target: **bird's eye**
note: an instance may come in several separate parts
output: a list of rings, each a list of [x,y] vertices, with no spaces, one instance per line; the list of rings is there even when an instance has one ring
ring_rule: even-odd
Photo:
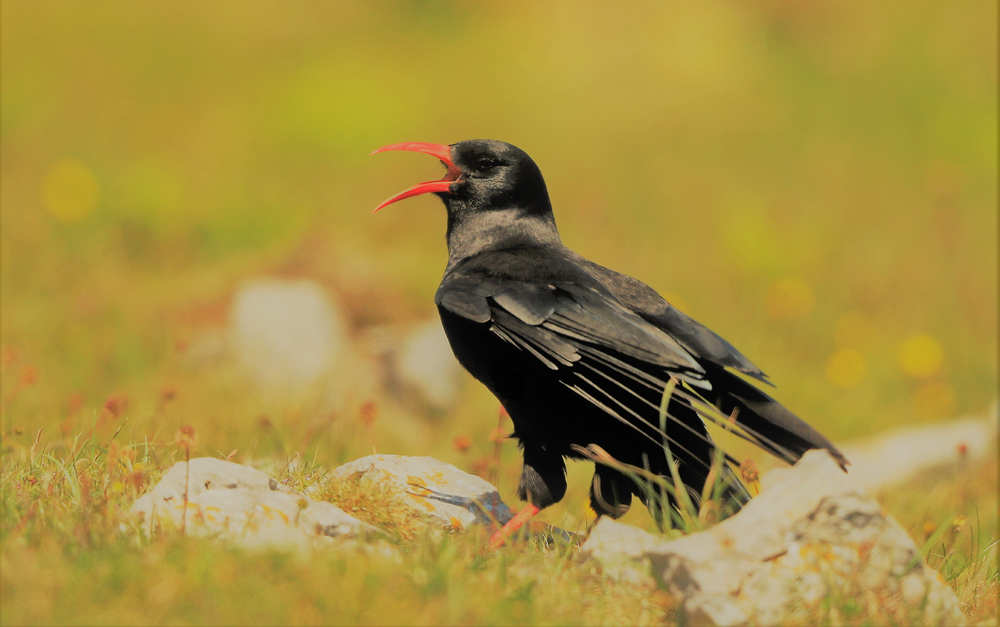
[[[476,162],[476,169],[481,171],[485,171],[493,169],[499,165],[499,162],[495,159],[491,157],[479,157]]]

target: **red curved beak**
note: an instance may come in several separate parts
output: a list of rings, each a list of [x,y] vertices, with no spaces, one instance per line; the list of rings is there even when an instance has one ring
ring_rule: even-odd
[[[389,151],[406,151],[421,152],[437,157],[447,166],[448,171],[443,180],[422,183],[408,189],[386,200],[373,210],[373,213],[388,205],[410,197],[426,193],[448,193],[452,183],[459,179],[461,172],[452,161],[450,155],[451,147],[446,145],[417,142],[409,142],[390,145],[375,150],[371,154]]]

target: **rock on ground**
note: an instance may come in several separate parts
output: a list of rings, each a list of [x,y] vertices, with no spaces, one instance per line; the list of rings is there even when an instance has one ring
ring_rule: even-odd
[[[150,534],[158,527],[181,529],[188,535],[226,538],[248,547],[280,547],[303,548],[316,544],[329,543],[333,538],[346,539],[382,533],[375,528],[354,518],[329,502],[317,501],[296,493],[259,470],[247,466],[212,458],[199,458],[175,464],[152,490],[138,499],[131,509],[132,515],[138,518],[146,532]],[[184,500],[185,486],[188,497],[186,506]]]
[[[853,444],[840,447],[843,453],[851,463],[849,477],[857,486],[870,490],[878,490],[906,480],[925,470],[942,466],[980,458],[995,450],[997,434],[996,408],[989,416],[902,428]]]
[[[439,319],[435,316],[415,329],[404,338],[397,350],[392,354],[390,366],[393,382],[410,393],[415,395],[435,411],[445,411],[456,403],[460,393],[462,369],[454,355]]]
[[[230,315],[230,337],[235,355],[257,384],[268,390],[295,393],[321,382],[338,360],[343,361],[349,356],[350,350],[344,317],[322,285],[310,280],[257,279],[243,286],[235,296]]]
[[[714,625],[775,624],[802,622],[823,618],[822,604],[829,601],[828,621],[837,622],[836,608],[852,604],[886,614],[897,622],[933,624],[962,624],[964,620],[956,596],[940,575],[925,565],[916,545],[906,532],[874,499],[858,489],[824,450],[810,451],[793,468],[772,470],[763,477],[763,491],[738,514],[707,531],[669,541],[603,518],[583,546],[582,554],[609,566],[609,574],[640,580],[647,564],[656,582],[677,598],[686,623]]]
[[[650,571],[650,562],[645,553],[669,544],[667,539],[653,535],[633,525],[618,522],[608,517],[600,517],[581,548],[581,558],[595,561],[599,565],[604,574],[617,581],[621,581],[652,586],[656,583]]]
[[[480,477],[463,472],[454,466],[429,457],[413,457],[390,455],[370,455],[339,467],[333,471],[336,476],[345,477],[352,476],[373,478],[394,488],[401,497],[401,501],[412,508],[414,512],[430,522],[437,528],[444,530],[460,530],[477,523],[506,523],[512,516],[508,507],[502,501],[495,487]]]
[[[358,344],[362,352],[377,358],[380,368],[380,378],[387,391],[394,395],[416,403],[433,412],[443,412],[455,406],[460,396],[463,378],[467,377],[454,355],[439,319],[435,316],[415,326],[383,325],[369,327],[361,332]]]

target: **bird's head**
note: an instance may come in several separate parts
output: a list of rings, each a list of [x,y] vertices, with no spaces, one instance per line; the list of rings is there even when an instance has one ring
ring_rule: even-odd
[[[501,222],[511,225],[525,219],[540,218],[554,229],[551,206],[543,177],[537,165],[524,151],[510,144],[494,140],[468,140],[449,145],[418,143],[393,144],[376,150],[372,154],[388,151],[407,151],[422,152],[438,158],[448,168],[444,179],[419,184],[387,200],[378,206],[375,211],[395,202],[420,194],[435,193],[443,200],[449,215],[449,242],[453,229],[460,224],[471,223],[479,225],[480,229],[493,230],[487,226]]]

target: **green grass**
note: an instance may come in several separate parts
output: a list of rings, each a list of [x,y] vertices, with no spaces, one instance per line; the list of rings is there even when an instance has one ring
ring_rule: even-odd
[[[483,528],[460,534],[432,534],[392,506],[392,497],[374,487],[332,482],[326,469],[304,460],[290,473],[282,460],[274,460],[264,468],[298,490],[314,486],[318,495],[335,498],[346,510],[389,531],[391,539],[378,541],[396,550],[330,550],[304,555],[243,551],[224,544],[162,532],[146,539],[126,514],[133,500],[183,454],[175,443],[105,446],[103,439],[73,437],[76,447],[52,453],[53,443],[42,439],[35,447],[26,435],[7,434],[0,480],[2,495],[0,596],[3,624],[145,624],[149,623],[302,624],[656,624],[673,622],[671,599],[661,593],[605,579],[592,564],[580,563],[572,545],[517,542],[497,552],[484,551],[488,530]],[[954,587],[972,622],[996,615],[1000,578],[996,565],[996,522],[979,509],[996,509],[995,460],[919,477],[887,499],[887,507],[919,541],[922,532],[932,533],[923,555]],[[905,625],[903,609],[887,610],[847,595],[831,599],[819,617],[825,623]],[[944,533],[935,533],[926,521],[939,521]],[[962,515],[970,522],[957,529],[951,525]]]
[[[46,444],[7,455],[2,469],[3,505],[2,599],[4,624],[76,623],[125,624],[173,622],[245,624],[306,623],[428,624],[479,623],[519,624],[545,622],[601,624],[627,622],[657,622],[664,599],[642,590],[607,584],[592,566],[577,565],[568,546],[535,544],[526,549],[485,552],[486,529],[440,537],[392,513],[392,497],[368,486],[362,495],[350,486],[332,484],[321,469],[305,464],[282,480],[298,489],[316,485],[320,496],[333,496],[350,512],[391,532],[396,551],[333,550],[317,552],[307,557],[265,552],[248,553],[218,543],[188,539],[174,533],[145,538],[125,514],[138,493],[155,481],[179,454],[176,445],[107,447],[89,440],[79,451],[62,457],[44,451]]]
[[[140,542],[121,517],[136,496],[178,457],[173,435],[185,423],[197,429],[196,453],[274,468],[296,455],[319,474],[370,452],[431,455],[467,469],[495,470],[501,495],[513,505],[520,458],[510,442],[495,450],[496,400],[470,380],[455,408],[435,416],[380,390],[374,360],[359,346],[324,389],[284,399],[261,396],[212,347],[226,327],[229,303],[241,280],[264,275],[313,278],[338,295],[355,341],[377,324],[407,324],[436,315],[431,301],[444,264],[444,212],[429,198],[371,216],[369,210],[394,192],[438,172],[429,160],[367,153],[385,143],[495,137],[526,148],[544,171],[564,241],[580,253],[645,281],[740,348],[778,383],[776,397],[838,443],[900,426],[984,411],[997,397],[997,67],[996,6],[986,2],[890,1],[864,4],[637,2],[628,12],[606,3],[413,3],[247,4],[239,13],[214,3],[4,2],[0,7],[0,447],[3,499],[0,620],[5,623],[106,622],[631,623],[658,621],[669,601],[607,582],[553,549],[537,547],[481,557],[477,535],[422,540],[406,519],[381,520],[399,538],[412,538],[402,566],[373,557],[322,555],[308,562],[166,537]],[[991,465],[964,476],[932,474],[882,496],[887,508],[922,542],[963,515],[966,527],[927,546],[928,559],[955,585],[972,621],[996,612],[996,559],[984,552],[997,537],[995,488],[978,479],[996,472]],[[572,530],[586,525],[589,464],[571,464],[567,498],[541,514],[542,520]],[[657,525],[640,507],[624,518],[651,531]],[[457,435],[471,439],[469,451],[451,446]],[[360,497],[341,485],[338,499]],[[756,455],[762,472],[774,462]]]

